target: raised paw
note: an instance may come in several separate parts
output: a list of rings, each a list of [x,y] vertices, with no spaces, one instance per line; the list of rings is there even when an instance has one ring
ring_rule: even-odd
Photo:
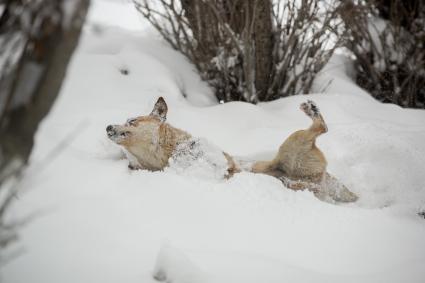
[[[312,118],[314,118],[319,117],[320,113],[320,111],[316,104],[311,100],[307,100],[307,102],[305,102],[300,105],[300,109],[308,116]]]

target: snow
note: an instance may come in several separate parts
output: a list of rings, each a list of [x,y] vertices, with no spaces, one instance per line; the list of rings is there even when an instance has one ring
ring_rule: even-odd
[[[119,27],[128,30],[136,31],[140,31],[141,27],[149,25],[143,20],[131,3],[133,0],[92,0],[90,2],[91,8],[89,12],[89,16],[88,25],[97,25],[103,27]]]
[[[20,230],[20,242],[8,248],[4,257],[23,251],[1,268],[1,282],[156,282],[153,276],[176,283],[201,282],[422,282],[425,275],[425,220],[416,214],[425,209],[425,147],[425,112],[379,103],[354,85],[350,77],[350,65],[337,55],[314,83],[317,94],[291,97],[257,105],[238,102],[217,104],[208,87],[202,83],[190,64],[180,55],[167,47],[146,25],[130,23],[125,15],[134,15],[129,3],[96,0],[91,8],[83,37],[70,65],[65,83],[53,108],[38,130],[29,165],[19,186],[20,193],[9,213],[10,220],[33,216]],[[208,166],[193,175],[170,168],[163,172],[129,171],[122,149],[107,139],[105,129],[108,124],[124,123],[127,118],[148,114],[159,96],[164,96],[169,108],[167,121],[201,139],[233,155],[254,159],[270,159],[290,132],[310,126],[310,121],[299,109],[299,104],[310,98],[318,104],[330,130],[316,142],[328,158],[328,170],[361,198],[356,203],[335,205],[319,201],[309,192],[296,192],[286,189],[276,178],[244,172],[228,180],[208,177]],[[123,22],[112,26],[117,17],[108,16],[108,28],[98,22],[103,5],[113,5]],[[128,70],[127,76],[120,71],[121,67]],[[217,157],[212,149],[211,161]]]
[[[155,268],[153,274],[154,278],[159,281],[163,281],[172,280],[178,282],[195,283],[206,282],[206,275],[202,274],[205,273],[197,267],[184,253],[178,250],[169,244],[166,244],[162,246],[157,259]]]
[[[169,161],[169,167],[164,170],[166,172],[174,172],[180,175],[185,175],[199,179],[210,179],[223,180],[227,174],[228,163],[221,149],[204,139],[196,138],[192,138],[187,141],[183,142],[177,146]]]

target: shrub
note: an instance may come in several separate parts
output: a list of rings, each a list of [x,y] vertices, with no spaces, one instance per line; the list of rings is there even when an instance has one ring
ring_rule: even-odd
[[[345,23],[346,33],[346,47],[355,55],[355,66],[357,73],[357,83],[368,91],[380,101],[394,103],[406,107],[425,108],[425,2],[421,1],[379,0],[365,2],[361,1],[344,1],[341,16]]]
[[[338,18],[339,4],[330,4],[319,0],[287,1],[256,0],[252,1],[236,0],[133,0],[137,9],[159,32],[166,41],[175,49],[181,52],[195,65],[201,76],[215,91],[218,100],[225,102],[239,100],[253,103],[272,100],[282,97],[309,92],[316,74],[323,68],[340,42],[334,35],[341,22]]]

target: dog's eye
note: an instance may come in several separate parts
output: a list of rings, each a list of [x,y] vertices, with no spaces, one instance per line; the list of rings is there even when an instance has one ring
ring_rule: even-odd
[[[120,135],[120,136],[124,137],[128,136],[129,132],[127,130],[126,132],[122,132]]]
[[[130,118],[132,119],[128,119],[126,123],[127,125],[134,126],[137,119],[135,118]]]

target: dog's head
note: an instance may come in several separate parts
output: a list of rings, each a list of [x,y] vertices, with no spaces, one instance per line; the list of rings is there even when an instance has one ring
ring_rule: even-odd
[[[107,126],[106,130],[108,138],[114,142],[120,145],[124,146],[129,147],[137,143],[152,143],[155,138],[158,134],[158,130],[160,125],[166,121],[166,116],[168,109],[167,105],[164,99],[161,96],[157,101],[152,111],[149,115],[145,116],[141,116],[134,118],[128,119],[124,125],[111,125]]]

